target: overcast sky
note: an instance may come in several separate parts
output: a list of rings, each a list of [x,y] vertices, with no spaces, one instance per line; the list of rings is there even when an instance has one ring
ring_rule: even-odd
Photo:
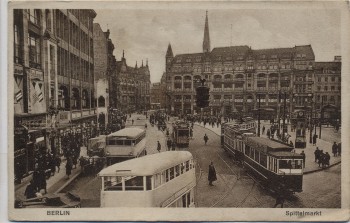
[[[327,10],[323,9],[293,9],[287,10],[275,9],[271,10],[251,9],[244,10],[232,9],[209,9],[208,11],[211,48],[233,45],[247,45],[255,49],[286,47],[292,47],[296,45],[306,45],[311,44],[315,53],[316,61],[332,61],[335,55],[340,55],[340,18],[339,11],[334,9]],[[124,48],[126,57],[128,66],[135,66],[136,60],[139,64],[148,57],[152,83],[159,81],[165,69],[165,55],[168,43],[172,44],[173,54],[194,53],[202,52],[202,46],[205,18],[205,9],[180,9],[170,7],[162,10],[142,9],[128,9],[96,10],[97,14],[94,22],[99,23],[104,31],[110,28],[111,36],[110,36],[116,47],[114,54],[119,61]]]

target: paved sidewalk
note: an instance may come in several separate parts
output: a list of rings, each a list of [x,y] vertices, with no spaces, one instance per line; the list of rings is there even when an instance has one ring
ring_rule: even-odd
[[[332,140],[332,142],[327,141],[322,139],[317,139],[316,147],[309,143],[309,132],[307,132],[307,141],[306,148],[302,149],[296,149],[293,151],[300,154],[303,150],[306,156],[304,174],[312,173],[323,170],[318,164],[314,162],[314,152],[318,146],[319,149],[329,153],[331,157],[330,162],[330,167],[339,164],[341,161],[341,156],[333,157],[332,151],[332,147],[333,141],[339,143],[341,138],[340,136],[340,132],[334,134],[334,130],[332,128],[328,128],[322,127],[322,135],[324,139]],[[221,134],[221,124],[218,128],[215,124],[213,128],[211,125],[206,124],[205,128],[210,130],[220,136]],[[294,143],[295,139],[295,132],[290,132],[290,126],[288,126],[288,131],[291,136],[290,140]],[[267,122],[262,121],[260,126],[262,127],[264,125],[266,129],[271,125]],[[203,123],[200,124],[194,123],[199,126],[204,127]],[[265,133],[265,135],[260,135],[263,137],[267,137]],[[317,135],[319,131],[317,128]],[[333,137],[329,137],[330,134]]]
[[[58,193],[63,187],[67,185],[80,175],[81,171],[81,168],[79,164],[77,164],[77,168],[73,169],[72,168],[72,173],[69,178],[67,177],[66,172],[65,166],[66,164],[66,160],[63,160],[60,166],[60,170],[58,173],[56,169],[55,175],[46,180],[47,184],[47,192],[50,193]],[[23,178],[21,184],[19,184],[15,185],[15,199],[25,200],[26,198],[24,194],[26,187],[29,183],[32,178],[32,175],[26,176],[28,177]]]

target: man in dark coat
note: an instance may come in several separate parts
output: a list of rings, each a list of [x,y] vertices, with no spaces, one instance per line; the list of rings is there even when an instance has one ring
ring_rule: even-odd
[[[316,164],[317,163],[319,159],[320,153],[320,151],[318,147],[316,147],[316,150],[314,151],[315,159]]]
[[[207,135],[205,133],[204,137],[205,145],[207,144],[208,139],[209,139]]]
[[[330,156],[328,152],[326,152],[324,156],[324,166],[329,166],[330,164]]]
[[[317,135],[315,133],[313,136],[313,145],[316,145],[317,139]]]
[[[161,145],[159,141],[157,141],[157,150],[159,153],[161,149]]]
[[[212,182],[217,180],[215,167],[214,166],[212,161],[209,166],[208,177],[209,185],[211,186],[215,186],[212,183]]]
[[[72,169],[73,165],[72,158],[70,157],[67,158],[66,169],[66,174],[68,177],[68,179],[71,174]]]
[[[167,150],[170,151],[171,149],[172,144],[172,140],[169,138],[168,137],[167,144]]]
[[[335,158],[337,155],[337,150],[338,150],[336,142],[334,142],[334,144],[332,146],[332,152]]]

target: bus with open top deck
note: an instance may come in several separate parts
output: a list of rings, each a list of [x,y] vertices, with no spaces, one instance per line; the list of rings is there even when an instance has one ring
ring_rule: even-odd
[[[182,207],[186,208],[195,206],[195,189],[196,183],[195,166],[192,154],[187,151],[167,151],[129,160],[109,166],[101,171],[98,175],[101,179],[102,184],[101,193],[101,207]]]

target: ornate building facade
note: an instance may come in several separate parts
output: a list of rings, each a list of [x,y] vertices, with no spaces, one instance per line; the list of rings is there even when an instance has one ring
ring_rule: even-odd
[[[150,109],[150,74],[149,70],[148,61],[146,61],[146,65],[144,67],[143,61],[139,68],[136,61],[135,67],[131,67],[127,65],[125,55],[123,50],[123,55],[121,61],[117,61],[116,66],[117,79],[117,83],[115,86],[117,90],[117,98],[118,98],[116,107],[125,112],[132,112],[146,110]]]
[[[200,112],[195,103],[195,90],[200,84],[200,79],[206,79],[206,85],[210,87],[210,106],[204,109],[204,113],[215,115],[228,115],[238,113],[252,116],[260,105],[269,115],[277,115],[284,107],[284,100],[286,100],[286,113],[301,108],[310,110],[315,100],[315,56],[311,45],[296,46],[287,48],[256,49],[246,46],[217,47],[211,50],[210,45],[208,15],[206,15],[204,30],[203,49],[200,53],[174,55],[171,45],[169,43],[165,58],[166,62],[167,106],[167,110],[177,114],[194,114]]]

